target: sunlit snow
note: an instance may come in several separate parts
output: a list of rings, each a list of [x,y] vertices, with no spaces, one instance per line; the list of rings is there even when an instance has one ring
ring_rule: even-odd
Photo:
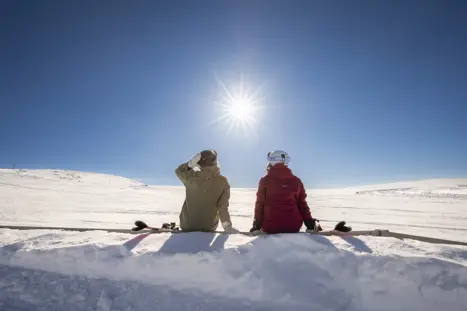
[[[78,232],[46,230],[19,230],[0,229],[0,310],[258,310],[465,310],[467,305],[467,248],[382,237],[332,237],[312,236],[306,233],[257,237],[203,233],[132,235],[99,231]],[[151,186],[121,177],[90,173],[53,170],[4,170],[0,171],[0,225],[131,228],[134,221],[139,219],[156,226],[164,222],[177,221],[184,197],[183,187]],[[331,229],[339,220],[346,220],[355,230],[376,228],[467,242],[467,179],[439,179],[340,189],[321,190],[309,189],[309,201],[313,216],[319,219],[324,229]],[[256,189],[233,189],[230,209],[234,226],[246,232],[251,227]]]

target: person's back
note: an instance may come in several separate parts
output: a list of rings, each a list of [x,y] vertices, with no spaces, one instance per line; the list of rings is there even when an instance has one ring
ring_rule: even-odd
[[[260,183],[260,187],[264,188],[264,195],[260,200],[264,198],[264,203],[258,203],[263,205],[263,219],[262,228],[264,232],[271,233],[289,233],[298,232],[302,226],[303,222],[303,218],[311,218],[310,211],[306,206],[302,206],[302,212],[298,203],[298,197],[300,194],[302,186],[300,179],[293,175],[289,168],[282,164],[278,164],[269,169],[268,174],[264,177]]]
[[[288,154],[283,151],[277,151],[268,155],[269,166],[267,174],[260,180],[257,194],[257,198],[255,206],[255,217],[253,227],[251,231],[257,230],[261,230],[267,233],[294,233],[300,231],[304,222],[308,229],[314,230],[316,221],[312,218],[308,204],[306,199],[307,195],[303,184],[299,178],[295,176],[287,165],[290,160]]]
[[[231,229],[232,227],[229,211],[230,187],[227,178],[221,175],[217,159],[217,153],[212,150],[205,150],[188,162],[181,165],[175,170],[176,174],[186,187],[186,197],[180,215],[180,228],[184,231],[215,231],[220,221],[225,230]],[[199,166],[199,170],[194,170],[195,166]]]

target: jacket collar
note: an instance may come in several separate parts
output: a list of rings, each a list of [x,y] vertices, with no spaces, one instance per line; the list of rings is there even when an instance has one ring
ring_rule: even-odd
[[[199,176],[203,178],[211,178],[220,175],[220,170],[219,166],[215,165],[212,166],[202,167],[200,171],[198,173]]]
[[[281,163],[279,164],[277,164],[269,168],[267,175],[274,176],[283,177],[292,176],[293,174],[290,168]]]

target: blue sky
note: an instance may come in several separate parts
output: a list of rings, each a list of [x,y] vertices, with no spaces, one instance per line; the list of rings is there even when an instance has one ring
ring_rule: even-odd
[[[444,177],[467,177],[467,34],[466,3],[461,1],[128,1],[1,1],[0,8],[0,167],[57,168],[110,173],[140,179],[153,184],[179,185],[173,170],[200,149],[213,148],[218,151],[223,172],[234,187],[255,187],[265,171],[267,151],[279,148],[287,150],[292,158],[291,167],[308,188],[342,186],[399,180]],[[209,122],[225,114],[216,103],[223,100],[223,91],[216,77],[230,90],[237,89],[242,78],[245,90],[258,90],[254,129],[228,132],[227,119],[207,126]]]

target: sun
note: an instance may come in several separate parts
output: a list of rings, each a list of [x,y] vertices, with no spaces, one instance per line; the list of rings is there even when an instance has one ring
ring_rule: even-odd
[[[247,98],[237,98],[239,99],[234,99],[229,103],[231,104],[226,107],[226,110],[230,113],[231,117],[242,121],[255,116],[253,114],[254,110],[253,103]]]
[[[234,130],[242,130],[249,136],[252,134],[256,134],[256,128],[258,121],[258,115],[262,107],[261,105],[262,99],[258,96],[261,87],[253,91],[245,85],[242,75],[240,82],[235,85],[228,88],[220,79],[216,77],[219,85],[221,88],[221,100],[215,101],[216,107],[220,108],[220,116],[207,124],[205,125],[210,125],[214,123],[220,123],[227,127],[226,137]]]

